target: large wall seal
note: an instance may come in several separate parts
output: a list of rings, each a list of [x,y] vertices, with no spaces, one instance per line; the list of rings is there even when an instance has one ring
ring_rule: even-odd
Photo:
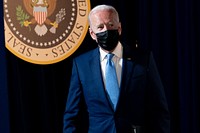
[[[50,64],[55,63],[61,61],[65,59],[75,52],[81,44],[85,37],[88,30],[88,14],[90,10],[90,0],[4,0],[4,16],[5,38],[5,42],[6,48],[18,57],[28,62],[36,64]]]

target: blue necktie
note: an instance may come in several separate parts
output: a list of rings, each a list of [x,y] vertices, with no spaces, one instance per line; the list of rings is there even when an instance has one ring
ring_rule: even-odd
[[[107,54],[107,61],[105,71],[105,77],[106,89],[111,101],[112,101],[113,105],[114,110],[115,109],[117,104],[119,93],[119,87],[117,78],[115,66],[112,60],[112,57],[115,55],[113,54]]]

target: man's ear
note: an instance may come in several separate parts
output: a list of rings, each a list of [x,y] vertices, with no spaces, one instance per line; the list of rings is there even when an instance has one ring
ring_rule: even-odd
[[[121,23],[120,21],[119,23],[118,30],[120,36],[122,31]]]
[[[89,32],[91,37],[92,37],[93,40],[96,40],[96,35],[91,28],[89,28]]]

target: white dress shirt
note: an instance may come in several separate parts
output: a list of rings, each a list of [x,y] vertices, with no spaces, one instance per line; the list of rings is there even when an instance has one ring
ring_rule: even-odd
[[[115,65],[117,76],[118,80],[118,84],[120,88],[121,79],[122,67],[122,60],[123,62],[122,57],[122,53],[123,49],[122,51],[123,48],[120,42],[119,42],[116,48],[112,53],[114,54],[114,57],[112,59]],[[102,71],[104,83],[105,85],[105,68],[107,60],[106,55],[109,53],[107,53],[100,48],[99,47],[100,53],[101,69]]]

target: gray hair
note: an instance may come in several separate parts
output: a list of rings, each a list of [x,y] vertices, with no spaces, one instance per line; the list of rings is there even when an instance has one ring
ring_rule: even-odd
[[[91,16],[98,11],[99,11],[107,10],[113,12],[116,16],[116,21],[119,22],[119,15],[117,11],[113,6],[109,5],[98,5],[94,7],[90,12],[88,16],[89,25],[90,23],[91,25],[90,20]]]

